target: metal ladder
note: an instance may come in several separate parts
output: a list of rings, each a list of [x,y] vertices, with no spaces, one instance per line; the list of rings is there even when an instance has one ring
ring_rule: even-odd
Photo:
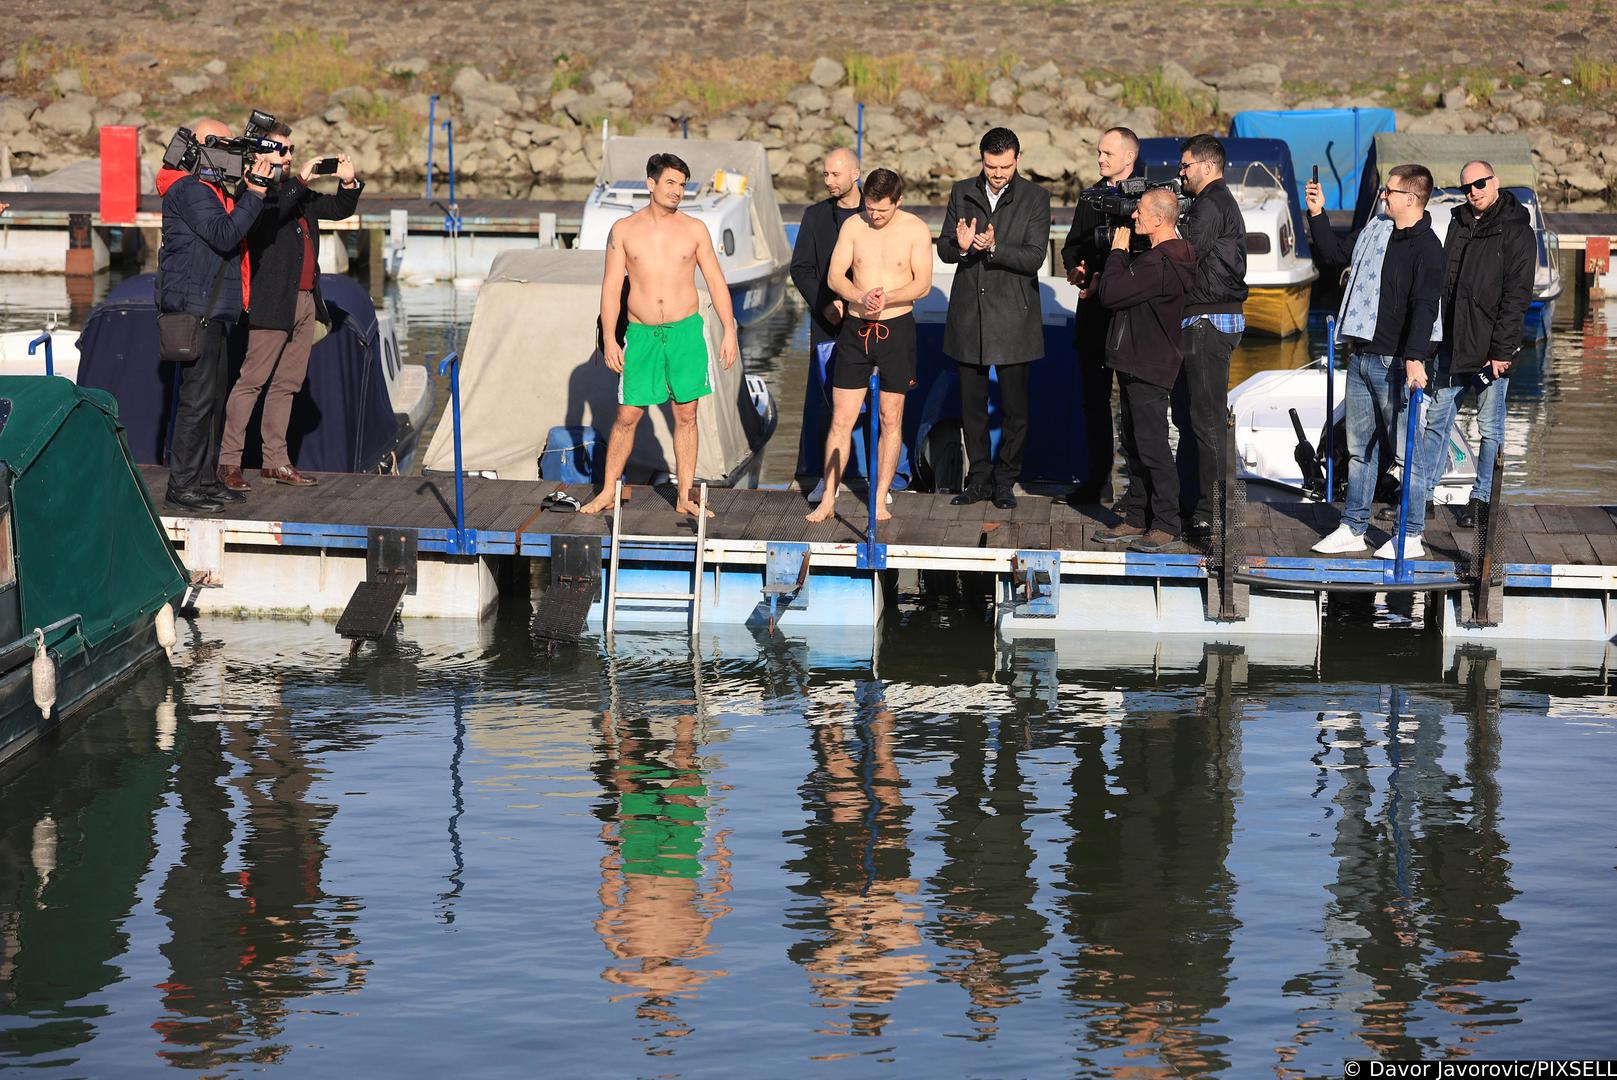
[[[694,635],[699,631],[700,625],[705,558],[708,489],[705,481],[700,487],[696,532],[693,537],[626,534],[622,530],[622,508],[623,482],[620,478],[615,485],[612,522],[611,547],[605,605],[605,631],[608,636],[614,632],[616,603],[620,600],[684,601],[690,603],[690,632]],[[623,541],[668,547],[694,544],[694,573],[692,591],[685,593],[645,592],[619,592],[618,587],[619,558]]]

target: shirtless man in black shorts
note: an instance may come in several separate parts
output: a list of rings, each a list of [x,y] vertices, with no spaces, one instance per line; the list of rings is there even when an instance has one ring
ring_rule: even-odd
[[[917,357],[912,303],[926,295],[931,286],[932,246],[930,231],[919,217],[899,209],[903,180],[893,171],[879,167],[865,178],[863,212],[843,223],[830,263],[829,284],[846,303],[847,313],[840,330],[832,392],[832,414],[826,445],[824,498],[807,519],[816,523],[830,519],[850,449],[852,432],[865,399],[872,371],[880,373],[878,466],[870,494],[878,521],[892,518],[885,501],[900,458],[904,396],[915,384]]]

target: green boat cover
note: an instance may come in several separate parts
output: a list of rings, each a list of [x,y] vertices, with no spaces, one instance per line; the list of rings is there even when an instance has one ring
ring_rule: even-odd
[[[49,642],[65,659],[93,646],[146,617],[182,592],[190,578],[170,545],[151,498],[132,461],[113,398],[104,392],[81,388],[62,377],[14,376],[0,378],[0,464],[6,465],[11,497],[12,531],[24,633],[78,613],[79,623],[51,634]]]

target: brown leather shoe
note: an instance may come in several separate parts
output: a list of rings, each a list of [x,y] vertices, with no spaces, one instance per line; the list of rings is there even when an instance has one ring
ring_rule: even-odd
[[[1094,542],[1104,544],[1125,544],[1130,543],[1144,534],[1146,529],[1121,521],[1108,528],[1095,530],[1091,535],[1090,539]]]
[[[246,493],[252,491],[252,484],[245,479],[239,466],[233,466],[219,465],[216,471],[217,479],[222,486],[231,491]]]
[[[266,468],[261,470],[260,475],[275,482],[292,486],[314,486],[319,482],[313,477],[304,475],[289,465],[273,469]]]

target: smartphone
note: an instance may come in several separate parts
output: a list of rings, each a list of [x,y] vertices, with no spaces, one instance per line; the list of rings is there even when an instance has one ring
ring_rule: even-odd
[[[1316,185],[1320,183],[1319,168],[1317,164],[1312,166],[1312,182]]]
[[[313,175],[328,175],[335,174],[338,168],[338,159],[334,157],[327,157],[320,160],[315,166],[313,170]],[[1317,181],[1317,166],[1315,172]]]

